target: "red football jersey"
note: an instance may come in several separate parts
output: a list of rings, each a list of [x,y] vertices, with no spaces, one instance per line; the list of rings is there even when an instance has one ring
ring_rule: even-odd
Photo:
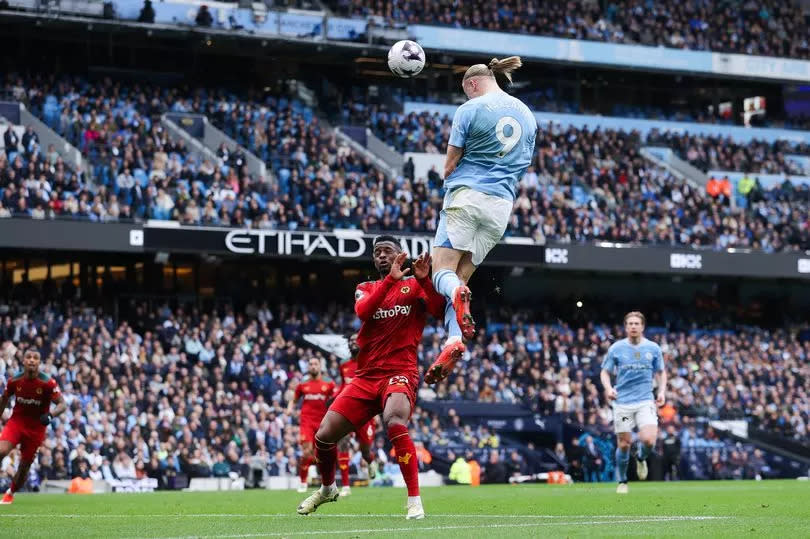
[[[418,373],[416,351],[424,330],[428,313],[437,318],[444,318],[445,298],[434,290],[430,278],[418,279],[407,277],[397,281],[389,276],[382,280],[362,283],[357,286],[355,297],[355,312],[362,322],[358,337],[359,352],[357,356],[356,377],[382,377],[401,374],[417,377]]]
[[[343,387],[344,386],[348,385],[356,375],[357,365],[357,360],[353,358],[340,365],[340,370]]]
[[[296,388],[294,398],[296,400],[303,398],[301,413],[301,421],[310,420],[318,422],[325,416],[327,409],[327,400],[335,395],[336,391],[336,385],[331,381],[320,380],[308,380],[300,383]]]
[[[16,418],[27,421],[34,420],[39,424],[39,417],[43,414],[48,413],[50,409],[50,404],[58,399],[61,393],[55,380],[41,371],[35,379],[28,379],[21,371],[7,382],[4,394],[5,397],[15,396],[15,402],[12,414],[12,419]]]

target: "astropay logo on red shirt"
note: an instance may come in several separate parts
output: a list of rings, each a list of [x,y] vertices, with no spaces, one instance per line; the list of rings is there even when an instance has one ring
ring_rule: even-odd
[[[375,320],[385,319],[397,316],[402,315],[406,316],[410,314],[412,305],[401,306],[403,305],[396,305],[389,309],[378,308],[372,318]]]

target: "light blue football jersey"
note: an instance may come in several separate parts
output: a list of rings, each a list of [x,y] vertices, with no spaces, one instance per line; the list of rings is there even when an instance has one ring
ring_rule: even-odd
[[[632,404],[653,400],[653,381],[654,373],[664,370],[664,365],[662,353],[658,344],[643,337],[637,346],[632,344],[625,338],[611,345],[601,367],[612,374],[616,374],[615,388],[618,394],[616,404]]]
[[[459,107],[455,112],[449,144],[464,149],[464,154],[457,167],[444,181],[447,190],[464,186],[483,193],[514,201],[516,186],[532,161],[537,129],[536,119],[528,107],[518,99],[499,90],[470,100]]]

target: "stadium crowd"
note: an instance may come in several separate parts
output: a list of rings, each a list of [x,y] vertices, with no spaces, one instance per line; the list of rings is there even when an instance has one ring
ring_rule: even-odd
[[[425,24],[615,43],[636,44],[658,47],[796,58],[810,58],[810,43],[808,36],[808,15],[799,4],[775,0],[730,2],[719,0],[693,0],[677,3],[660,0],[633,0],[546,2],[535,0],[524,2],[512,1],[500,2],[496,5],[482,0],[462,3],[409,0],[396,2],[385,0],[370,3],[359,0],[329,0],[328,4],[338,14],[364,18],[378,17],[392,24]]]
[[[49,151],[53,172],[38,179],[25,160],[44,161],[36,144],[25,155],[0,156],[0,216],[20,215],[38,218],[66,216],[103,221],[130,219],[172,219],[188,224],[297,229],[362,228],[366,231],[434,232],[441,203],[441,178],[437,170],[418,178],[407,164],[403,176],[388,178],[319,123],[312,110],[281,92],[243,97],[220,92],[123,85],[107,80],[97,85],[81,79],[11,79],[5,84],[11,91],[27,95],[30,108],[81,149],[94,170],[95,183],[90,186],[64,168],[55,152]],[[728,193],[707,194],[650,165],[637,154],[642,141],[638,133],[579,129],[542,125],[535,162],[520,184],[515,214],[506,233],[543,241],[582,242],[597,240],[652,244],[756,248],[771,252],[810,247],[810,211],[807,187],[784,184],[768,190],[757,184],[744,194],[747,203],[733,206]],[[805,145],[751,143],[743,147],[728,140],[653,132],[642,142],[669,146],[698,167],[763,172],[799,173],[797,162],[785,158],[786,152],[810,153]],[[274,178],[268,183],[248,175],[243,150],[220,147],[215,161],[195,162],[182,141],[172,141],[157,119],[162,112],[201,112],[232,138],[267,162]],[[401,151],[442,151],[449,135],[450,118],[426,114],[397,115],[371,108],[349,112],[349,117],[364,117],[377,134]]]
[[[322,359],[326,375],[338,380],[338,359],[302,344],[302,334],[339,331],[345,334],[358,329],[352,311],[294,304],[250,304],[243,310],[200,311],[195,308],[150,307],[133,301],[125,311],[133,315],[127,320],[114,320],[110,313],[81,304],[46,303],[39,306],[8,304],[0,324],[0,340],[14,342],[19,352],[0,361],[0,373],[6,380],[19,366],[22,350],[31,345],[41,350],[43,370],[56,377],[68,404],[68,412],[53,423],[34,470],[38,479],[155,477],[165,489],[175,485],[176,477],[243,476],[251,487],[271,475],[293,475],[297,461],[297,414],[287,415],[286,406],[313,355]],[[745,418],[776,433],[808,443],[810,414],[810,341],[807,332],[753,329],[676,331],[650,327],[663,349],[670,378],[669,404],[661,412],[662,425],[686,447],[704,447],[715,436],[695,433],[694,418]],[[537,324],[535,312],[511,310],[487,313],[461,371],[437,386],[421,388],[420,398],[425,401],[460,400],[521,405],[540,414],[558,413],[597,434],[609,427],[610,413],[597,384],[601,360],[611,340],[622,334],[620,327],[607,324]],[[457,414],[438,415],[417,407],[411,426],[421,454],[453,454],[448,451],[495,452],[495,462],[517,462],[495,432],[463,421]],[[423,369],[438,354],[445,331],[435,322],[427,327],[417,356]],[[584,458],[577,446],[590,444],[585,434],[578,443],[558,448],[562,457],[569,451],[581,465]],[[387,458],[382,437],[377,441],[377,455],[384,463]],[[3,475],[13,463],[13,456],[3,464]],[[525,465],[509,473],[526,473]]]

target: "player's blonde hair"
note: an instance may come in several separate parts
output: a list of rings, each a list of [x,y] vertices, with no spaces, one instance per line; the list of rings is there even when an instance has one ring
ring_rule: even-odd
[[[494,58],[487,64],[477,64],[470,67],[465,73],[463,80],[477,76],[483,76],[495,78],[497,82],[501,78],[510,84],[512,81],[512,73],[523,65],[520,56],[513,56],[502,59]]]
[[[627,313],[624,317],[624,323],[626,324],[628,319],[632,317],[636,317],[640,319],[641,322],[643,327],[646,327],[646,319],[644,315],[644,314],[639,311],[632,311]]]

